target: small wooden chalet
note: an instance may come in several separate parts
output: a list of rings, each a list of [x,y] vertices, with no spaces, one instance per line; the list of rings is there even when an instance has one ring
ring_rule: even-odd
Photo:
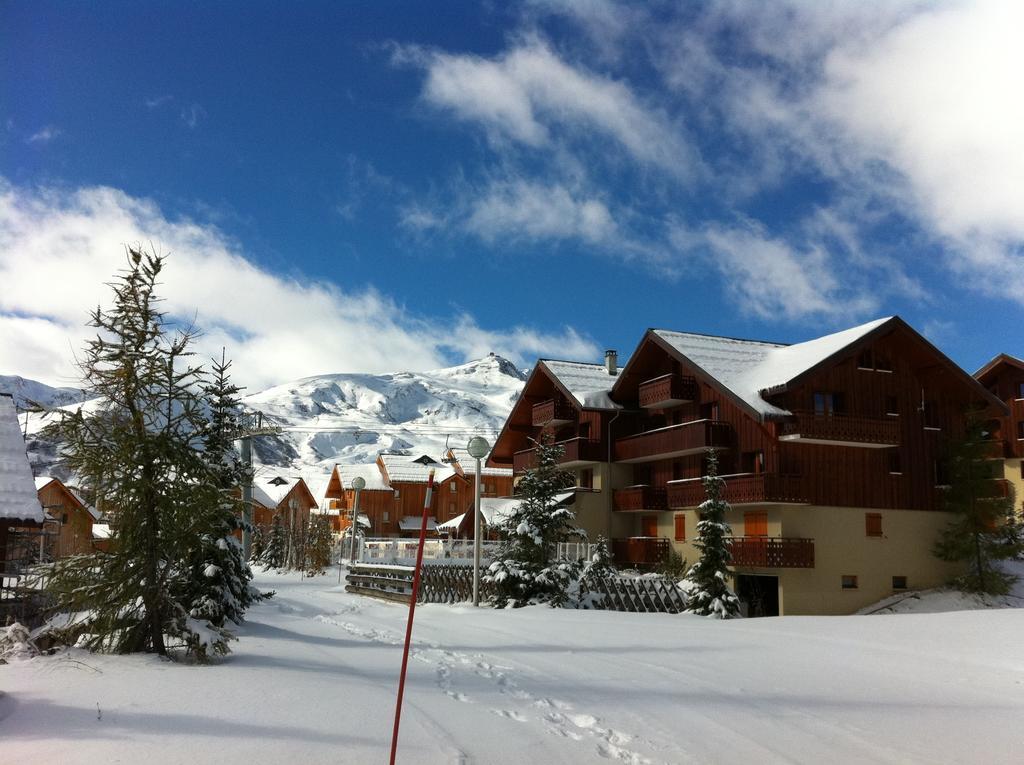
[[[253,521],[255,525],[266,528],[271,526],[275,517],[279,517],[285,528],[305,528],[308,524],[311,510],[317,507],[318,503],[303,478],[269,473],[255,478],[253,484]]]
[[[45,518],[43,509],[37,493],[21,430],[19,426],[13,396],[0,392],[0,575],[14,573],[24,564],[34,562],[30,559],[39,549],[39,540]]]
[[[48,476],[35,477],[35,484],[39,500],[47,516],[58,529],[53,552],[55,558],[91,552],[94,548],[93,537],[94,523],[99,520],[99,514],[83,500],[77,492],[58,479]]]

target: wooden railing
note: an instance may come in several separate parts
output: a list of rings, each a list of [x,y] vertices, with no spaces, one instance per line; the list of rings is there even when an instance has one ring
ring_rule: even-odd
[[[665,560],[669,552],[671,543],[667,538],[651,537],[633,537],[612,540],[612,554],[615,564],[645,567],[653,567]]]
[[[681,403],[697,401],[699,394],[699,387],[694,377],[670,373],[642,383],[638,386],[639,406],[646,408],[654,408],[675,405]]]
[[[765,502],[807,503],[801,476],[761,473],[724,476],[725,484],[722,498],[731,504],[747,504]],[[697,507],[706,499],[702,479],[688,479],[686,480],[669,482],[667,489],[668,504],[670,509]]]
[[[815,564],[814,555],[814,539],[804,538],[752,537],[731,537],[725,539],[731,551],[731,563],[735,566],[769,568],[813,568]]]
[[[668,511],[667,493],[665,488],[653,487],[644,485],[631,487],[615,490],[613,494],[613,507],[614,511],[630,512],[643,510],[658,511]]]
[[[616,440],[614,448],[614,457],[616,461],[638,461],[657,458],[662,455],[696,454],[712,447],[727,447],[731,442],[732,430],[731,425],[725,422],[709,420],[698,420],[629,436]]]
[[[899,418],[893,417],[872,417],[837,413],[825,414],[808,411],[795,411],[793,420],[780,423],[779,437],[793,437],[798,436],[804,439],[850,443],[860,443],[884,445],[898,445],[900,441]]]
[[[574,462],[595,462],[607,460],[607,456],[604,446],[601,442],[580,438],[573,438],[554,444],[563,448],[563,456],[558,460],[559,464]],[[517,452],[513,455],[513,471],[517,474],[536,466],[536,449],[528,449]]]
[[[572,422],[575,418],[575,410],[566,402],[556,399],[552,399],[532,405],[532,426],[537,427],[542,427],[552,422]]]

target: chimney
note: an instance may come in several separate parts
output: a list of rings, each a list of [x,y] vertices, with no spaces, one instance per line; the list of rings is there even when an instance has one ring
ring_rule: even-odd
[[[606,351],[605,356],[605,364],[608,374],[613,376],[617,375],[617,350],[611,349]]]

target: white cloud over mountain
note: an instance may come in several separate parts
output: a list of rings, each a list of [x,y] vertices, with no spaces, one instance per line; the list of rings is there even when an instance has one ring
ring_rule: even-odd
[[[26,189],[0,180],[0,367],[0,373],[15,373],[54,384],[74,384],[77,379],[71,356],[90,333],[85,323],[89,309],[110,302],[106,281],[125,265],[124,244],[140,242],[169,255],[160,290],[166,312],[179,320],[194,321],[204,331],[197,343],[200,354],[211,357],[226,345],[238,380],[253,389],[288,379],[329,372],[377,372],[430,369],[495,352],[524,365],[538,355],[594,358],[598,350],[595,344],[569,327],[555,334],[517,326],[499,329],[482,328],[471,315],[416,316],[372,286],[342,289],[331,282],[308,277],[276,275],[246,258],[239,246],[216,227],[188,219],[170,219],[157,204],[108,187]]]

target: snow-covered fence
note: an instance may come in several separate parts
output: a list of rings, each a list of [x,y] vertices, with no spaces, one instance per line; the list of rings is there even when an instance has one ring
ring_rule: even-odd
[[[19,622],[29,628],[39,626],[42,622],[46,608],[49,604],[49,598],[42,589],[40,577],[0,572],[0,626],[13,622]]]
[[[368,539],[361,543],[359,561],[364,562],[384,562],[396,564],[410,564],[415,562],[418,540],[414,539]],[[457,561],[471,562],[473,555],[473,540],[426,540],[424,544],[424,560],[429,562],[438,561],[452,562]],[[483,561],[489,561],[501,543],[484,540],[481,544]]]
[[[558,542],[557,555],[558,559],[572,561],[588,561],[592,559],[597,549],[598,545],[593,543],[579,542]]]
[[[414,570],[412,566],[361,563],[353,566],[347,577],[346,591],[376,597],[408,603],[411,597]],[[434,563],[422,567],[417,603],[449,603],[466,602],[472,600],[472,566],[447,563]],[[491,596],[489,585],[481,582],[481,597],[486,600]]]
[[[612,576],[594,578],[587,581],[587,587],[592,596],[583,607],[598,610],[637,612],[680,613],[686,608],[686,597],[675,581],[661,577],[634,577]]]

